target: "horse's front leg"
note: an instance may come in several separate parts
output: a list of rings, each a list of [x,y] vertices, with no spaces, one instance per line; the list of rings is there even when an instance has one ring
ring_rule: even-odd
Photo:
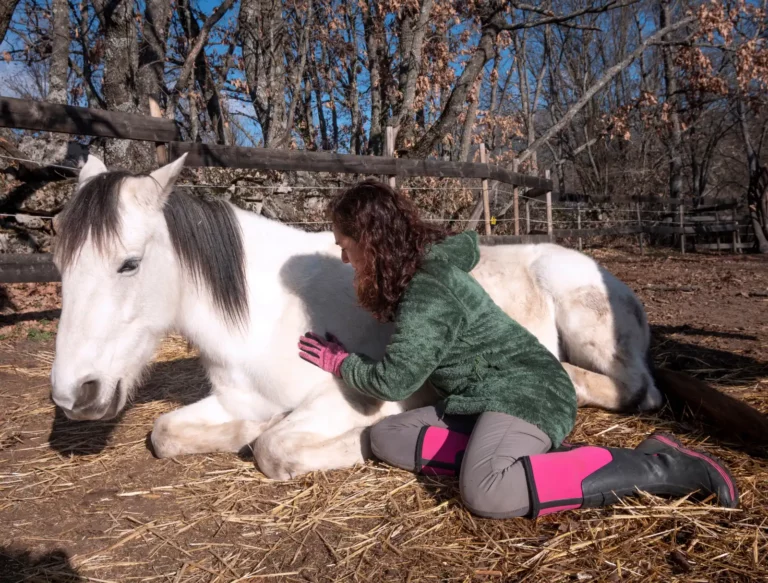
[[[220,452],[237,452],[254,440],[273,424],[282,419],[285,414],[278,414],[262,419],[237,419],[224,408],[218,396],[214,394],[199,401],[162,415],[155,421],[151,436],[151,440],[155,455],[161,458],[177,457],[181,455]]]
[[[388,402],[375,402],[349,390],[343,390],[338,382],[330,381],[328,385],[308,399],[259,437],[252,446],[256,465],[267,477],[280,480],[293,478],[312,471],[337,469],[350,467],[371,457],[368,428],[382,418],[403,411],[403,404]]]

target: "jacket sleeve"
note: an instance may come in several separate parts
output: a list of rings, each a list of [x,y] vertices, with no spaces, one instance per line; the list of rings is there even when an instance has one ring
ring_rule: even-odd
[[[395,328],[382,360],[377,362],[364,355],[352,354],[346,358],[341,368],[342,377],[352,387],[379,400],[394,401],[403,400],[418,390],[440,364],[452,346],[466,320],[463,307],[448,288],[431,277],[414,277],[400,304],[395,322]]]

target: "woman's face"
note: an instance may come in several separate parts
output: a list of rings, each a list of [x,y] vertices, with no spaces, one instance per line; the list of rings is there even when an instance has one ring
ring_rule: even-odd
[[[364,267],[362,250],[356,241],[350,237],[342,233],[334,223],[333,228],[336,243],[341,249],[341,258],[343,263],[348,263],[354,268],[356,272]]]

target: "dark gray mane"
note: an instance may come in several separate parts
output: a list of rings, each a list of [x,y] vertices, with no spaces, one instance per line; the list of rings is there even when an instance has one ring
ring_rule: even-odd
[[[245,257],[241,231],[232,208],[222,200],[205,197],[196,197],[173,190],[164,208],[164,214],[173,247],[182,267],[190,273],[196,284],[205,283],[218,310],[232,325],[243,325],[247,319],[248,304],[245,268]],[[73,262],[90,234],[98,250],[103,253],[111,241],[119,237],[119,193],[122,182],[127,178],[144,176],[122,171],[110,171],[98,175],[86,181],[59,216],[55,254],[63,270]]]

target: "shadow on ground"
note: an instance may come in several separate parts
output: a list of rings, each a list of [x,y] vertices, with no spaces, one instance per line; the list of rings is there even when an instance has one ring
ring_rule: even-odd
[[[60,308],[53,310],[47,310],[31,312],[25,312],[2,315],[0,315],[0,326],[11,326],[21,322],[47,320],[52,320],[60,318],[61,312]],[[0,297],[0,302],[3,300]]]
[[[689,374],[701,380],[725,386],[737,386],[757,382],[755,380],[768,378],[768,362],[759,360],[745,354],[732,352],[691,342],[683,342],[672,335],[704,338],[708,337],[727,338],[757,342],[759,338],[746,334],[714,331],[688,326],[652,326],[652,342],[651,351],[653,355],[654,364]]]
[[[70,564],[69,557],[65,551],[59,549],[39,556],[33,555],[32,551],[4,547],[0,547],[0,583],[19,583],[23,581],[42,581],[54,583],[71,583],[85,581]]]
[[[99,453],[106,447],[113,432],[132,405],[157,401],[169,401],[182,406],[198,401],[208,394],[210,387],[204,369],[197,358],[187,358],[168,362],[155,363],[152,367],[147,381],[136,391],[134,399],[117,418],[106,421],[73,421],[68,419],[57,406],[51,431],[49,435],[49,444],[52,449],[66,455],[89,455]]]

